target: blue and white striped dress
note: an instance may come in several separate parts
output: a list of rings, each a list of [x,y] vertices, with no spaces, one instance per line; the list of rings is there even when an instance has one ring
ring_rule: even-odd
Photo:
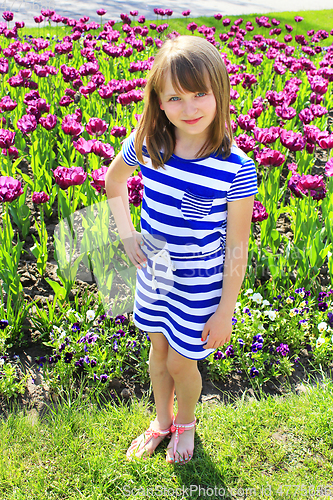
[[[124,161],[130,166],[140,166],[143,178],[144,190],[141,213],[141,230],[144,241],[143,251],[147,257],[147,267],[137,271],[136,289],[134,309],[134,322],[137,327],[147,332],[159,332],[164,334],[172,348],[185,357],[195,360],[203,359],[215,350],[203,348],[207,341],[201,341],[201,336],[205,323],[216,310],[221,299],[225,250],[227,218],[227,203],[258,193],[256,169],[253,160],[237,147],[232,145],[231,154],[227,159],[214,155],[201,159],[183,159],[173,155],[167,162],[164,169],[155,170],[152,166],[145,144],[143,148],[144,165],[138,162],[134,147],[135,131],[123,142],[122,153]]]

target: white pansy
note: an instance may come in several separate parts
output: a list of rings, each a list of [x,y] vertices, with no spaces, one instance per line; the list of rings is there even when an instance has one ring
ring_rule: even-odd
[[[254,301],[259,304],[261,304],[261,303],[263,299],[262,295],[259,293],[254,293],[250,298]]]
[[[306,303],[307,302],[303,301],[300,303],[300,307],[306,307]]]
[[[262,303],[263,306],[269,306],[270,304],[270,302],[268,300],[264,299]]]
[[[253,291],[250,287],[246,292],[244,292],[245,297],[246,296],[253,293]]]
[[[327,330],[328,324],[326,322],[322,322],[318,324],[318,330],[321,332],[323,332]]]
[[[277,312],[272,310],[268,311],[265,311],[264,314],[268,316],[270,320],[275,320],[277,316]]]
[[[77,311],[75,314],[75,317],[78,321],[82,321],[82,317]]]
[[[316,342],[316,346],[317,348],[321,346],[321,345],[325,343],[325,338],[321,337],[318,337],[317,341]]]
[[[293,301],[289,296],[286,300],[287,305],[288,304],[292,304],[293,302]]]
[[[88,310],[86,314],[86,317],[88,321],[91,321],[95,319],[95,311],[91,310]]]
[[[5,359],[0,359],[0,366],[3,366],[5,361],[3,360]]]
[[[253,314],[258,318],[262,315],[262,313],[258,308],[257,310],[253,310]]]
[[[60,339],[66,336],[66,332],[61,328],[55,325],[51,328],[57,333],[58,339]]]
[[[296,313],[294,309],[291,309],[289,313],[290,318],[291,317],[293,317],[297,314]]]
[[[69,317],[70,315],[70,314],[75,312],[74,309],[71,308],[67,311],[66,316]]]
[[[299,295],[302,299],[305,295],[305,292],[303,291],[302,290],[299,294]]]
[[[259,324],[258,326],[258,330],[265,330],[264,326],[262,325],[264,324]]]

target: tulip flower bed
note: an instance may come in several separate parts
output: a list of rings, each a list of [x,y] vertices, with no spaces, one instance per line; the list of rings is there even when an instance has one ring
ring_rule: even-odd
[[[121,15],[122,25],[109,20],[102,26],[83,18],[78,21],[57,16],[53,11],[42,11],[36,23],[46,20],[67,25],[68,35],[53,39],[19,35],[23,23],[8,24],[0,22],[1,44],[0,145],[2,149],[0,181],[0,301],[0,351],[2,367],[0,374],[0,393],[7,394],[24,389],[24,385],[6,375],[12,365],[7,351],[25,343],[29,332],[53,351],[36,360],[53,387],[84,374],[90,383],[106,388],[111,379],[134,373],[141,382],[147,380],[148,339],[121,312],[122,303],[109,300],[112,281],[121,279],[111,268],[121,271],[122,280],[131,292],[134,285],[129,262],[118,239],[110,240],[108,228],[110,216],[104,188],[104,176],[123,139],[135,127],[140,116],[147,71],[151,68],[156,50],[167,37],[178,36],[164,18],[172,15],[157,8],[157,22],[149,23],[135,13]],[[292,36],[293,26],[265,16],[257,17],[243,25],[243,19],[230,20],[217,13],[218,28],[185,21],[189,11],[184,13],[183,32],[204,37],[219,48],[230,76],[232,125],[237,145],[257,162],[259,186],[253,213],[248,267],[240,300],[235,313],[232,343],[205,361],[210,376],[217,380],[238,369],[259,386],[272,377],[291,374],[301,352],[307,346],[312,366],[329,366],[333,356],[331,291],[327,287],[333,285],[333,156],[332,112],[333,108],[333,31],[318,30]],[[140,171],[127,180],[134,225],[139,229],[143,185]],[[96,283],[78,280],[83,270],[94,274]],[[81,233],[76,235],[75,214],[82,215]],[[9,23],[14,19],[9,11],[2,16]],[[79,238],[81,245],[76,255],[73,247]],[[255,26],[262,32],[252,35]],[[296,15],[295,22],[300,23],[303,19]],[[93,215],[97,206],[98,218]]]

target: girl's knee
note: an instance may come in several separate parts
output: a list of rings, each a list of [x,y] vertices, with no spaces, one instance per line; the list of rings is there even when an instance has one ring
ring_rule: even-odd
[[[173,377],[182,376],[186,376],[191,375],[198,370],[197,365],[197,361],[186,358],[175,351],[170,347],[166,363],[169,374]]]

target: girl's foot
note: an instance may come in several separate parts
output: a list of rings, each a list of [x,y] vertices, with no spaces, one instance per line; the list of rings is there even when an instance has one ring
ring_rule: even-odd
[[[187,463],[193,456],[196,419],[189,424],[178,424],[174,422],[171,428],[172,436],[167,449],[166,461],[170,463]]]
[[[128,459],[132,459],[134,457],[140,458],[144,455],[151,455],[163,439],[170,434],[170,427],[164,430],[160,430],[158,422],[156,420],[150,423],[150,427],[145,432],[135,439],[132,442],[130,446],[127,451],[126,455]]]

